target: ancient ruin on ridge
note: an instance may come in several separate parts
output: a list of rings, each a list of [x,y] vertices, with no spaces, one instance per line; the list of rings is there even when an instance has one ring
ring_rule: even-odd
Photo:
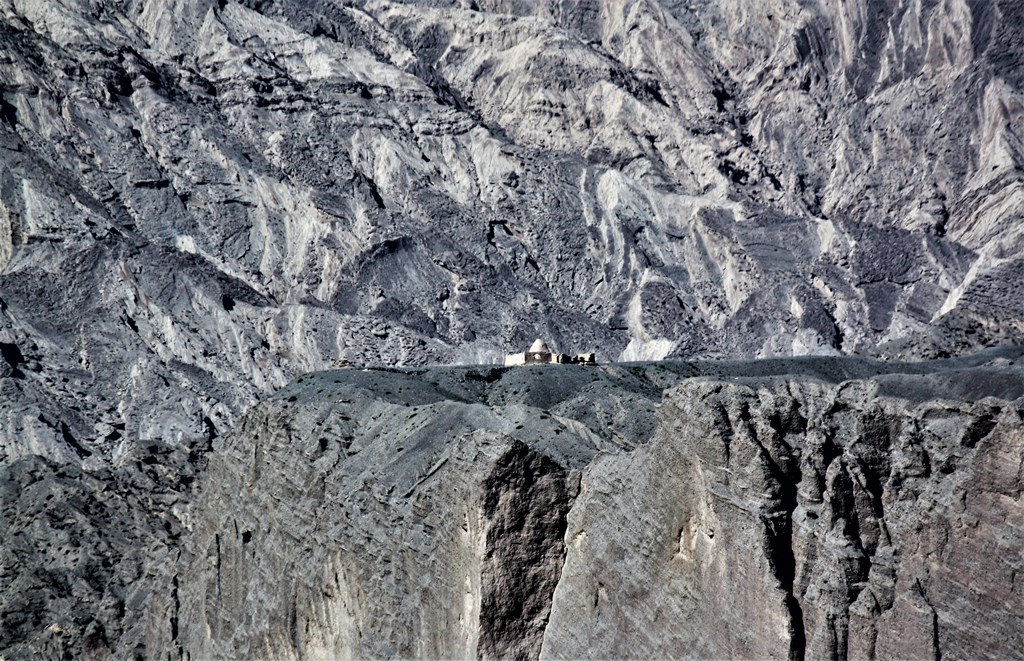
[[[526,352],[505,355],[504,366],[514,366],[532,364],[573,364],[596,365],[596,358],[594,353],[585,353],[573,355],[551,352],[546,343],[541,339],[537,339]]]

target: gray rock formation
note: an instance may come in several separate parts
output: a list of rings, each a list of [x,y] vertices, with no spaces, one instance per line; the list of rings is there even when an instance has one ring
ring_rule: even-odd
[[[72,464],[58,464],[37,456],[26,457],[0,467],[0,656],[6,659],[133,658],[144,657],[150,629],[177,631],[174,616],[154,612],[151,623],[146,616],[147,605],[157,599],[175,604],[178,579],[174,573],[161,570],[164,564],[175,562],[192,497],[191,490],[204,465],[206,447],[198,446],[190,450],[152,443],[115,470],[86,471]],[[157,647],[150,642],[150,655]]]
[[[1023,593],[1015,578],[1024,560],[1020,551],[1024,454],[1021,408],[990,397],[967,404],[946,399],[917,401],[881,396],[889,381],[827,385],[815,382],[733,383],[690,383],[668,393],[661,413],[662,429],[652,442],[632,453],[599,457],[584,476],[585,488],[569,516],[566,563],[554,599],[542,655],[554,658],[897,658],[918,659],[1019,658],[1024,648]],[[1010,377],[1020,387],[1020,374]]]
[[[80,656],[615,656],[962,657],[1018,655],[1021,645],[1020,370],[1015,350],[919,365],[838,358],[741,362],[752,357],[847,354],[894,360],[964,356],[984,347],[1024,341],[1022,214],[1024,207],[1024,10],[1016,0],[873,0],[557,1],[0,0],[0,654],[6,658]],[[495,363],[542,335],[556,352],[599,351],[599,359],[676,362],[553,370],[425,369],[422,365]],[[407,370],[322,371],[339,362]]]
[[[15,577],[0,593],[0,654],[8,658],[73,655],[221,658],[479,657],[496,658],[1021,658],[1024,605],[1022,538],[1024,531],[1024,349],[928,363],[882,363],[846,358],[811,358],[729,363],[671,362],[594,367],[556,366],[327,371],[306,375],[251,410],[234,431],[189,451],[153,446],[109,475],[26,457],[2,469],[0,577]]]
[[[1022,10],[1015,0],[799,2],[788,0],[501,2],[355,2],[3,0],[0,5],[0,256],[0,462],[33,454],[95,468],[112,466],[137,443],[222,434],[257,397],[343,357],[358,364],[409,365],[492,362],[543,334],[562,352],[598,350],[604,360],[846,353],[898,356],[959,354],[1021,336],[1022,85]]]

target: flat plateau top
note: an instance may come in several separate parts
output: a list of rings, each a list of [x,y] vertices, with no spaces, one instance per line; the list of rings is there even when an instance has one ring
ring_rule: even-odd
[[[509,367],[486,365],[394,368],[354,368],[308,373],[277,392],[273,397],[311,402],[354,387],[398,404],[417,405],[449,400],[497,405],[518,403],[545,409],[583,395],[592,397],[603,391],[629,392],[644,399],[658,401],[664,391],[687,379],[698,378],[756,385],[783,380],[812,380],[830,384],[869,379],[878,384],[878,394],[911,400],[950,399],[969,401],[990,397],[1012,401],[1024,396],[1024,346],[996,347],[970,356],[914,362],[881,361],[855,357],[804,357],[733,361],[673,361],[600,364],[596,366],[562,365],[533,365]]]

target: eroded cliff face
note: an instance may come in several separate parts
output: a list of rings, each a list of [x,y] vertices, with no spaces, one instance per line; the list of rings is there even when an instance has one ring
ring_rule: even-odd
[[[1020,645],[1020,395],[1018,355],[917,366],[852,360],[612,367],[601,370],[323,371],[270,397],[297,376],[344,360],[380,366],[492,362],[544,335],[558,351],[597,350],[602,360],[858,353],[886,358],[958,355],[1024,335],[1021,245],[1024,10],[1015,0],[787,0],[503,2],[0,0],[0,579],[0,653],[9,656],[57,655],[470,656],[687,655],[786,656],[1012,656]]]
[[[137,441],[212,437],[234,427],[242,410],[301,372],[329,367],[339,356],[359,363],[411,365],[492,361],[543,334],[561,351],[597,350],[602,358],[737,357],[850,352],[895,355],[955,354],[1019,336],[1024,313],[1015,285],[1021,280],[1022,9],[1012,0],[627,2],[224,2],[181,0],[115,2],[4,0],[0,4],[0,384],[7,405],[0,414],[0,455],[9,460],[32,454],[97,468],[131,455]]]
[[[204,497],[196,507],[193,558],[182,565],[181,648],[195,656],[226,656],[241,650],[261,656],[476,656],[488,658],[1014,658],[1024,649],[1024,591],[1015,577],[1024,567],[1019,541],[1024,531],[1024,375],[1004,359],[983,368],[926,375],[889,374],[838,383],[843,369],[811,364],[801,368],[814,376],[684,377],[709,367],[681,365],[599,370],[532,369],[432,376],[430,371],[361,381],[358,395],[338,372],[309,378],[255,414],[213,454]],[[665,389],[656,414],[634,403],[639,429],[575,420],[567,414],[592,397],[597,418],[637,401],[650,406]],[[470,393],[451,384],[492,381]]]
[[[584,476],[582,492],[569,516],[566,564],[556,591],[542,656],[557,658],[693,657],[698,658],[1017,658],[1024,642],[1019,614],[1024,598],[1016,577],[1024,560],[1020,552],[1024,450],[1021,408],[991,398],[969,404],[945,400],[918,402],[879,396],[879,384],[859,381],[831,387],[819,383],[731,384],[688,383],[668,393],[659,416],[663,426],[652,442],[632,453],[598,457]]]
[[[479,657],[484,658],[1019,658],[1024,642],[1021,538],[1024,533],[1024,352],[1007,350],[966,361],[881,363],[843,358],[721,363],[672,362],[598,367],[446,368],[328,371],[307,375],[253,408],[232,433],[187,452],[154,446],[110,476],[66,469],[37,457],[5,467],[0,575],[17,577],[0,601],[0,653],[12,659],[47,654],[209,658]]]

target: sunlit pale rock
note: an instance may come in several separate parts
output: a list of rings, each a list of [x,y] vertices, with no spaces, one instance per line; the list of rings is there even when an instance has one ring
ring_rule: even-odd
[[[599,360],[858,353],[905,356],[955,354],[1021,336],[1022,97],[1021,8],[1008,0],[985,2],[646,2],[222,2],[199,0],[105,3],[8,0],[0,4],[0,336],[5,349],[0,451],[9,460],[36,452],[55,460],[106,465],[138,441],[216,434],[233,427],[244,408],[298,374],[346,359],[357,364],[404,365],[500,360],[541,334],[558,346],[597,350]]]

